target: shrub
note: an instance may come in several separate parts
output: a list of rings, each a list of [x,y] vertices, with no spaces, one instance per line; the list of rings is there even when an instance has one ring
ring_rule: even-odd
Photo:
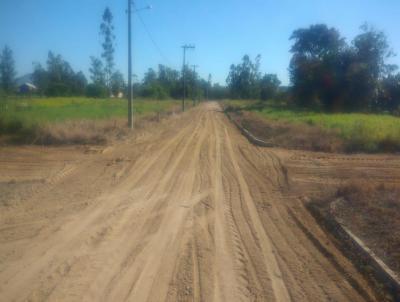
[[[99,84],[95,84],[91,83],[93,84],[89,84],[86,89],[86,96],[96,98],[103,98],[107,97],[108,93],[107,88],[104,86]]]
[[[161,85],[157,84],[153,84],[146,86],[143,91],[143,96],[148,98],[159,99],[164,99],[168,98],[168,94],[167,92]]]

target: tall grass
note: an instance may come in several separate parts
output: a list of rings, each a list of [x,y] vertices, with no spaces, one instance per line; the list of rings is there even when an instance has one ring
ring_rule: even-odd
[[[109,130],[109,121],[118,119],[121,120],[127,116],[127,101],[118,99],[94,99],[79,97],[65,97],[61,98],[18,98],[3,100],[0,101],[0,135],[11,135],[15,140],[25,142],[33,142],[44,137],[47,142],[54,141],[61,144],[64,139],[70,143],[79,142],[99,142],[101,134]],[[167,100],[163,101],[149,100],[134,100],[134,113],[138,116],[143,116],[170,111],[179,105],[179,101]],[[83,131],[85,135],[78,134]]]
[[[0,101],[0,134],[16,135],[25,137],[35,134],[38,128],[49,127],[53,125],[66,122],[88,120],[107,120],[113,118],[125,118],[127,114],[127,101],[118,99],[94,99],[79,97],[62,97],[58,98],[34,98],[30,99],[26,98],[18,98],[3,100]],[[134,113],[140,116],[145,116],[151,114],[164,112],[170,110],[174,107],[178,106],[179,102],[171,100],[162,101],[150,100],[134,100]]]
[[[308,111],[302,111],[280,106],[271,106],[257,107],[253,102],[239,101],[229,101],[227,104],[246,110],[253,111],[262,118],[278,121],[282,121],[296,124],[305,124],[335,131],[345,140],[348,151],[364,151],[368,152],[389,151],[400,151],[400,118],[386,114],[347,113],[324,113]]]

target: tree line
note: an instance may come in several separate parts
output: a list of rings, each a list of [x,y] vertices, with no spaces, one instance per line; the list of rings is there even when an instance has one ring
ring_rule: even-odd
[[[236,65],[232,63],[227,79],[227,83],[229,90],[229,94],[231,98],[250,99],[260,99],[264,101],[271,99],[276,98],[279,92],[279,88],[281,83],[276,74],[264,74],[263,76],[259,70],[260,67],[261,55],[258,55],[253,62],[249,56],[246,54],[243,58],[241,63]]]
[[[292,44],[290,51],[292,55],[289,66],[290,87],[281,87],[281,83],[276,74],[270,73],[263,74],[260,70],[261,55],[256,56],[253,60],[246,54],[240,63],[231,65],[226,81],[227,86],[212,83],[211,75],[206,79],[202,79],[197,72],[189,66],[184,67],[187,83],[186,89],[187,97],[217,99],[228,98],[269,100],[274,99],[284,99],[288,103],[298,107],[331,112],[336,111],[381,111],[398,112],[400,108],[400,74],[397,66],[387,63],[394,54],[384,33],[367,25],[363,25],[359,34],[349,43],[343,38],[338,30],[323,24],[317,24],[295,30],[290,37]],[[127,87],[122,73],[114,68],[114,43],[115,39],[112,13],[107,7],[102,17],[100,32],[102,39],[102,49],[101,58],[90,56],[90,84],[81,70],[76,73],[60,55],[49,52],[46,67],[34,63],[33,82],[38,87],[40,95],[51,96],[86,95],[92,97],[105,97],[127,91]],[[183,72],[161,64],[156,69],[149,68],[145,74],[142,82],[134,84],[135,95],[158,99],[171,98],[181,98],[183,94],[182,76]],[[10,93],[15,90],[15,64],[11,49],[6,46],[0,55],[0,82],[3,93]]]
[[[400,74],[396,65],[389,64],[388,60],[395,55],[389,45],[386,35],[381,31],[367,25],[361,26],[361,32],[349,43],[341,36],[339,31],[324,24],[317,24],[295,30],[289,39],[294,42],[291,48],[292,57],[289,66],[290,80],[291,84],[289,89],[284,90],[280,88],[280,82],[275,74],[261,74],[259,70],[261,55],[252,60],[248,55],[244,56],[240,64],[232,64],[227,79],[230,98],[257,99],[265,100],[284,97],[288,103],[298,107],[329,112],[340,111],[344,112],[365,111],[384,111],[399,113],[400,107]]]
[[[102,97],[117,96],[122,93],[127,96],[127,86],[123,74],[115,68],[114,56],[115,48],[115,38],[112,13],[107,6],[102,16],[102,21],[100,25],[101,46],[102,50],[101,57],[90,56],[89,82],[82,71],[75,72],[67,61],[59,54],[49,51],[47,61],[45,66],[39,63],[34,63],[32,82],[37,88],[36,93],[43,96],[77,96]],[[157,71],[149,67],[142,82],[134,84],[134,91],[137,96],[160,99],[171,98],[181,98],[183,95],[182,72],[160,64]],[[185,73],[187,81],[186,90],[186,96],[194,98],[207,97],[215,99],[228,97],[225,87],[211,83],[211,74],[207,81],[200,78],[197,72],[186,66]],[[15,63],[11,49],[5,46],[0,57],[0,73],[1,89],[4,93],[11,94],[16,92]]]

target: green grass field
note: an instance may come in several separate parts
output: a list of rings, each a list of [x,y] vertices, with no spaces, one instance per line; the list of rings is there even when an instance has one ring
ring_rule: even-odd
[[[72,120],[103,120],[113,118],[123,118],[127,116],[127,101],[116,99],[93,99],[81,97],[70,97],[66,98],[52,98],[10,99],[0,101],[0,134],[12,134],[32,128],[39,125],[57,123]],[[134,113],[140,116],[143,116],[154,113],[167,111],[180,104],[179,101],[169,100],[158,101],[152,100],[134,100]]]
[[[266,106],[262,108],[251,107],[256,103],[251,101],[229,101],[225,104],[238,108],[255,112],[258,115],[269,120],[277,120],[292,123],[301,123],[336,131],[349,145],[351,150],[351,144],[357,150],[372,152],[382,151],[386,148],[400,150],[400,118],[391,115],[383,114],[347,113],[332,113],[334,114],[305,111],[294,110],[280,106]]]

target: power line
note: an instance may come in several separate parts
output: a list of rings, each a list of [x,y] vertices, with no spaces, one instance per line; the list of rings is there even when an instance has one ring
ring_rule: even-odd
[[[140,14],[141,13],[137,13],[139,19],[147,34],[153,45],[159,54],[162,59],[167,62],[170,66],[172,65],[169,59],[165,56],[163,52],[159,46],[156,42],[154,38],[144,21]]]

